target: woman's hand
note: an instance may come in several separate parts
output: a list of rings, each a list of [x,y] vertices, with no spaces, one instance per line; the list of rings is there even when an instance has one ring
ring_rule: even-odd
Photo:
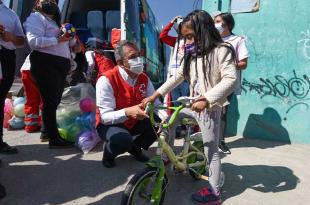
[[[59,43],[66,42],[72,39],[71,38],[69,35],[69,37],[65,35],[62,35],[57,38],[58,42]]]
[[[194,111],[199,113],[203,111],[204,109],[208,107],[209,104],[206,98],[202,97],[198,99],[197,98],[196,102],[194,102],[191,108]]]
[[[184,18],[181,16],[176,16],[171,22],[171,23],[175,23],[178,19]]]

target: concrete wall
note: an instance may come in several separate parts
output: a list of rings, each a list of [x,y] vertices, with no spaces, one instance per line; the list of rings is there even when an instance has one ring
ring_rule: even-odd
[[[247,43],[250,54],[249,65],[247,69],[243,74],[243,79],[242,83],[243,91],[242,95],[233,99],[229,113],[230,120],[227,132],[230,135],[242,135],[246,137],[251,137],[291,142],[310,144],[310,93],[310,72],[310,0],[304,0],[295,1],[287,0],[277,1],[265,0],[261,0],[260,11],[256,13],[251,13],[235,14],[236,26],[234,32],[239,35],[245,35],[247,38]],[[205,0],[203,8],[209,12],[212,12],[219,9],[226,11],[229,7],[228,1],[212,0]]]

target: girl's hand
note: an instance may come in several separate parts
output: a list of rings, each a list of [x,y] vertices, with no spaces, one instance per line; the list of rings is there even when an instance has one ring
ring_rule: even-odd
[[[141,105],[145,108],[148,103],[154,103],[156,99],[161,95],[156,91],[153,95],[146,98],[142,100]]]
[[[144,99],[143,99],[141,103],[144,108],[145,108],[148,103],[154,103],[156,99],[155,96],[151,95],[153,96],[148,97]]]
[[[209,104],[207,100],[205,99],[207,98],[201,97],[203,98],[199,98],[195,103],[194,102],[191,108],[194,111],[199,113],[203,111],[204,109],[208,107]]]

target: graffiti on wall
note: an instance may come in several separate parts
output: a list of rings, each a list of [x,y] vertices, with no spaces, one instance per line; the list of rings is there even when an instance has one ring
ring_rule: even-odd
[[[242,82],[242,88],[245,94],[253,92],[259,95],[261,99],[268,97],[272,97],[279,100],[288,105],[290,105],[286,112],[287,114],[294,108],[298,106],[303,106],[307,109],[310,109],[310,76],[306,74],[299,73],[293,68],[291,77],[286,77],[282,74],[275,75],[272,77],[261,77],[254,81],[244,78]],[[308,60],[310,60],[310,30],[306,30],[301,32],[301,38],[296,42],[301,46],[302,56]],[[279,65],[273,62],[280,62],[285,58],[278,59],[268,53],[269,57],[264,56],[262,62],[266,63],[261,67],[265,67],[268,65],[274,68],[279,68]],[[250,46],[254,47],[253,52],[255,58],[255,62],[260,61],[260,52],[256,52],[255,43],[251,41]],[[289,64],[289,62],[286,63]]]
[[[309,76],[305,74],[299,76],[294,69],[293,71],[293,77],[290,78],[286,78],[282,75],[276,75],[271,78],[259,78],[257,82],[252,82],[244,78],[242,82],[242,88],[245,94],[250,93],[248,92],[253,92],[257,93],[260,97],[262,99],[268,96],[270,96],[278,99],[292,106],[285,112],[287,113],[295,107],[298,106],[305,106],[309,110],[309,105],[305,102],[310,99],[309,92],[310,94],[310,80]]]
[[[301,33],[302,37],[303,38],[297,41],[297,42],[302,45],[303,54],[306,59],[310,60],[310,30],[306,30],[308,31],[302,31]]]

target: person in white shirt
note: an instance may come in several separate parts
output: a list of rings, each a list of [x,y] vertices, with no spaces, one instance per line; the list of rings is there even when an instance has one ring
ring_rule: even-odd
[[[13,83],[15,74],[15,70],[16,60],[15,51],[16,47],[23,46],[25,37],[19,18],[15,12],[4,5],[4,3],[0,0],[0,68],[1,72],[0,81],[0,153],[7,154],[13,154],[17,153],[17,149],[10,147],[7,143],[3,142],[3,125],[4,114],[3,109],[6,96]]]
[[[60,34],[60,12],[55,0],[39,0],[35,6],[34,11],[27,19],[24,25],[29,45],[32,50],[30,56],[31,72],[39,88],[43,103],[42,116],[44,130],[42,128],[41,140],[43,141],[49,138],[49,148],[63,148],[72,146],[72,143],[65,141],[61,138],[57,128],[56,117],[56,110],[61,100],[62,94],[64,87],[66,77],[71,67],[70,62],[71,55],[69,45],[70,37]]]
[[[233,31],[235,24],[234,18],[233,18],[232,14],[228,13],[224,13],[218,12],[214,16],[215,25],[219,32],[224,42],[228,42],[233,46],[235,53],[236,57],[237,79],[237,85],[235,90],[233,94],[228,97],[229,101],[230,101],[233,95],[241,95],[241,89],[242,71],[246,69],[249,55],[246,45],[245,37],[234,35]],[[227,122],[227,114],[229,106],[227,106],[221,111],[223,111],[221,119],[221,130],[219,148],[220,151],[226,154],[230,154],[231,153],[225,142],[225,133]]]
[[[152,143],[157,139],[156,134],[152,126],[150,121],[141,106],[142,100],[150,95],[155,91],[151,81],[143,71],[144,66],[137,47],[133,43],[124,40],[119,42],[115,50],[115,57],[118,65],[103,74],[98,80],[96,86],[96,98],[98,110],[96,123],[99,136],[105,141],[104,152],[102,162],[105,167],[110,168],[115,167],[115,158],[120,154],[127,152],[131,153],[138,161],[146,162],[148,159],[142,152],[142,148],[147,150]],[[164,120],[167,116],[165,111],[157,114]],[[156,101],[157,105],[161,102]]]

